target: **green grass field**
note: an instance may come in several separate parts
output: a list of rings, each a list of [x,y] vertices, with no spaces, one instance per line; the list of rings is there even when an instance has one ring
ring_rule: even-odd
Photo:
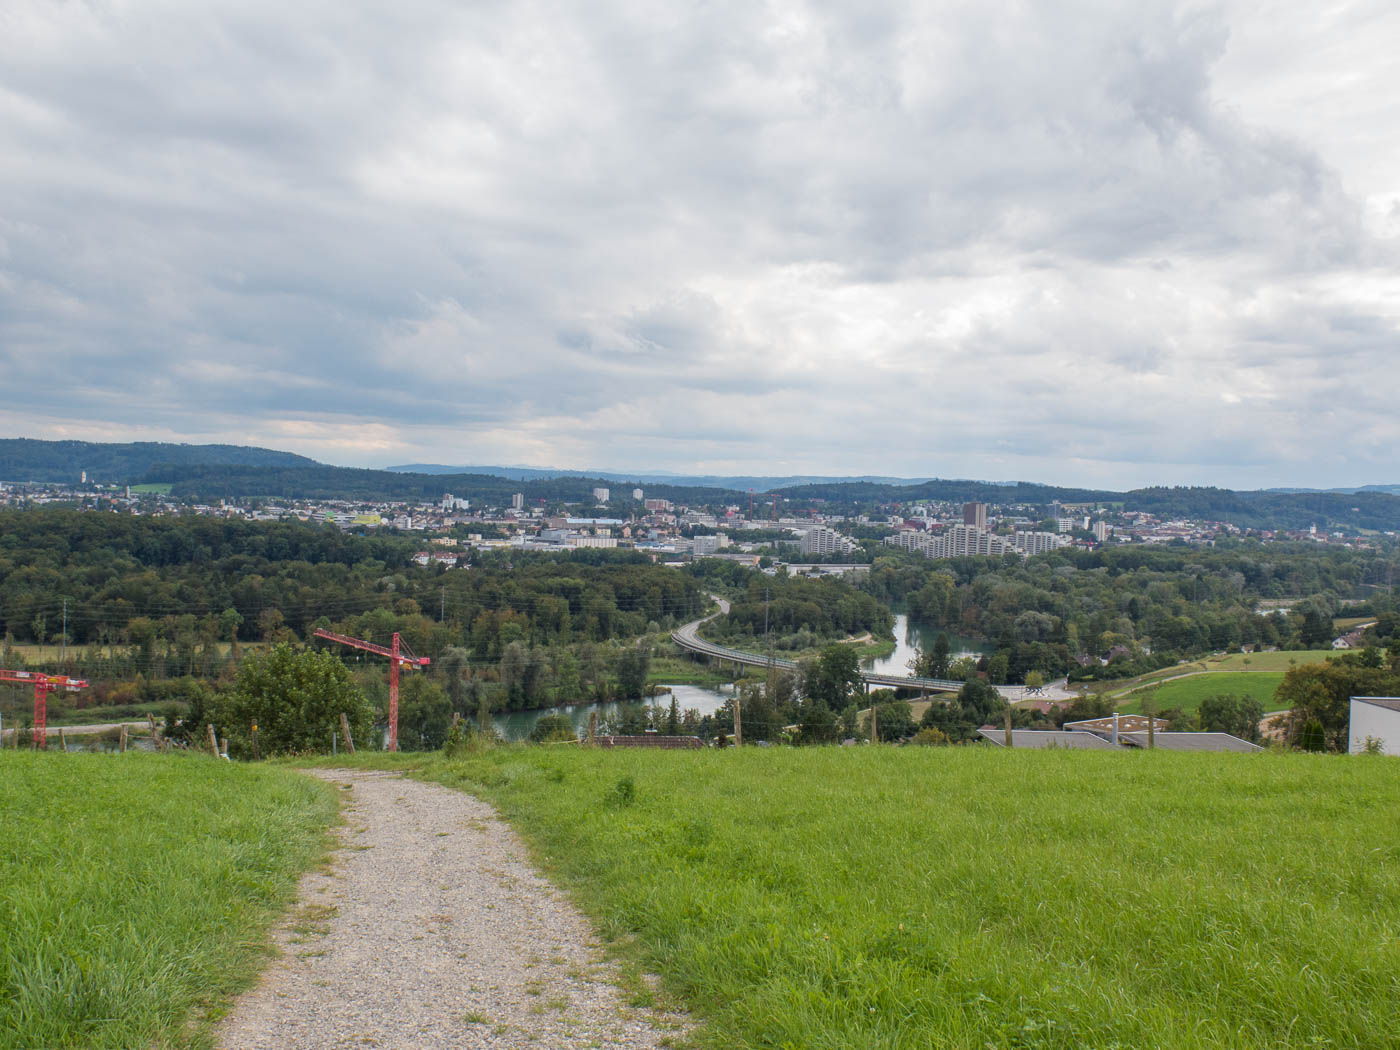
[[[263,930],[291,898],[299,874],[325,854],[325,826],[336,817],[334,790],[284,768],[228,764],[197,756],[128,754],[119,756],[43,754],[0,752],[0,1048],[207,1046],[209,1026],[227,997],[244,987],[266,959]]]
[[[1331,649],[1319,650],[1279,651],[1244,654],[1234,653],[1223,656],[1211,656],[1203,662],[1208,670],[1251,672],[1285,672],[1295,666],[1321,662],[1341,654]]]
[[[706,1022],[697,1039],[709,1047],[894,1048],[1256,1048],[1400,1046],[1400,777],[1392,760],[1333,756],[995,751],[988,749],[790,749],[665,752],[505,748],[460,761],[404,756],[420,775],[477,793],[494,802],[635,966],[654,973]]]
[[[1129,702],[1119,709],[1127,713],[1141,713],[1147,698],[1151,693],[1156,711],[1179,707],[1186,711],[1197,711],[1202,700],[1213,695],[1230,694],[1253,697],[1263,704],[1266,711],[1274,710],[1274,693],[1285,677],[1282,672],[1220,672],[1201,674],[1166,682],[1154,690],[1144,690],[1131,694]]]
[[[1245,654],[1237,653],[1210,656],[1202,659],[1157,670],[1136,678],[1090,684],[1108,695],[1126,698],[1134,695],[1145,686],[1182,675],[1200,672],[1225,672],[1282,674],[1296,666],[1321,662],[1339,655],[1337,651],[1327,650],[1283,651]]]
[[[146,494],[169,495],[173,488],[173,484],[167,483],[145,483],[147,484],[130,485],[130,491],[134,494]]]

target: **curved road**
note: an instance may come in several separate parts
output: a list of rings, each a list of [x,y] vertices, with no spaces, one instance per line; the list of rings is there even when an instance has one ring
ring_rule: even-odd
[[[712,594],[719,607],[719,612],[686,624],[671,633],[672,640],[680,647],[690,652],[745,666],[768,666],[768,657],[712,643],[699,636],[698,630],[706,622],[729,611],[729,602]],[[960,681],[884,674],[871,671],[861,671],[861,677],[869,686],[918,689],[924,692],[955,692],[961,689],[964,683]],[[796,662],[786,659],[774,658],[773,663],[779,668],[796,669]]]

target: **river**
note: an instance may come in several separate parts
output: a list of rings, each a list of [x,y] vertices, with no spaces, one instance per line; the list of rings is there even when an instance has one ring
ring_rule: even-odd
[[[574,704],[552,708],[505,712],[493,715],[493,723],[497,731],[507,740],[513,741],[526,739],[540,717],[549,714],[563,714],[569,717],[576,730],[582,733],[586,731],[591,713],[596,711],[601,724],[622,705],[615,702]],[[662,685],[658,688],[670,690],[669,694],[661,693],[651,702],[668,709],[673,695],[680,710],[695,709],[702,715],[717,712],[733,693],[733,685],[714,688],[685,684]]]
[[[979,657],[990,652],[990,647],[978,640],[920,623],[911,623],[906,614],[896,614],[893,628],[896,644],[894,652],[884,657],[868,658],[861,663],[862,669],[892,675],[909,675],[913,673],[910,664],[917,657],[919,649],[932,646],[939,633],[947,634],[950,646],[950,657],[954,659],[966,656]]]

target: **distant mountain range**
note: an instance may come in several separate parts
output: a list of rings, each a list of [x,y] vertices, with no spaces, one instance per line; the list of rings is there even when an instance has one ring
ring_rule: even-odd
[[[390,472],[432,475],[486,475],[522,481],[573,477],[599,479],[621,484],[659,484],[675,486],[717,488],[762,492],[810,484],[868,483],[891,485],[913,485],[934,479],[867,475],[845,476],[792,475],[788,476],[739,476],[693,475],[663,471],[573,470],[549,468],[486,466],[454,466],[438,464],[408,464],[385,467]]]
[[[1303,488],[1271,488],[1264,491],[1271,493],[1293,494],[1320,493],[1351,494],[1364,493],[1378,493],[1394,495],[1400,495],[1400,485],[1366,485],[1366,486],[1325,489]]]
[[[1235,491],[1210,487],[1149,487],[1124,492],[1059,487],[1034,483],[876,477],[758,476],[705,476],[662,473],[588,472],[516,467],[452,467],[424,464],[377,470],[328,466],[299,455],[254,447],[143,442],[126,444],[0,439],[0,481],[76,483],[86,470],[89,482],[166,484],[175,498],[206,503],[226,499],[345,499],[371,501],[437,502],[446,492],[481,505],[502,507],[518,491],[532,504],[566,502],[589,508],[594,487],[612,487],[611,511],[629,507],[632,486],[644,486],[646,495],[699,506],[744,506],[760,493],[781,499],[787,514],[804,514],[811,510],[851,512],[928,500],[951,502],[981,501],[1022,507],[1030,514],[1049,513],[1051,503],[1096,503],[1162,517],[1231,522],[1243,528],[1297,530],[1310,528],[1400,531],[1400,485],[1371,485],[1352,489]]]

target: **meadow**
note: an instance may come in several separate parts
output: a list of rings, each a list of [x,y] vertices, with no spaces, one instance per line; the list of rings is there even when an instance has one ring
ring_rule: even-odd
[[[1264,705],[1265,711],[1275,710],[1274,694],[1284,677],[1284,672],[1210,672],[1168,681],[1154,689],[1145,689],[1130,695],[1129,702],[1119,708],[1126,713],[1142,713],[1150,695],[1156,712],[1178,707],[1189,712],[1198,710],[1202,700],[1210,696],[1229,694],[1252,697]]]
[[[600,751],[566,747],[495,749],[461,760],[406,755],[390,762],[491,800],[529,841],[539,863],[574,896],[635,968],[660,975],[663,987],[705,1021],[696,1039],[709,1047],[898,1048],[1255,1048],[1400,1046],[1394,1011],[1400,996],[1400,781],[1391,759],[1329,756],[995,751],[977,748],[838,748],[684,752]]]
[[[248,984],[267,959],[265,929],[292,898],[299,875],[326,854],[326,829],[338,809],[333,789],[285,768],[230,764],[194,755],[66,755],[5,751],[0,760],[0,1048],[207,1046],[210,1026],[229,997]]]

